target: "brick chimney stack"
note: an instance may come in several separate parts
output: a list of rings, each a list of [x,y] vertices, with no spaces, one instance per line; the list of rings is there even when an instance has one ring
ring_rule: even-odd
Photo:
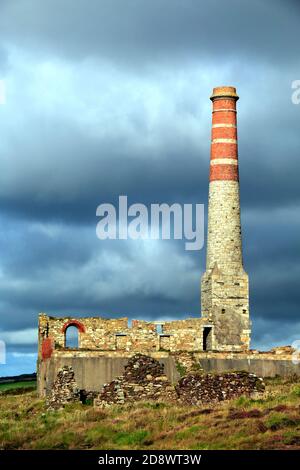
[[[232,350],[249,349],[250,336],[248,277],[243,267],[241,230],[239,185],[236,102],[239,98],[234,87],[222,86],[213,89],[213,93],[211,97],[213,107],[212,114],[212,131],[210,167],[207,247],[206,270],[202,278],[201,291],[202,316],[212,320],[216,325],[220,322],[228,325],[227,329],[235,327],[235,338],[225,340],[231,344],[224,345],[224,349]],[[217,334],[217,326],[215,326],[215,334]]]

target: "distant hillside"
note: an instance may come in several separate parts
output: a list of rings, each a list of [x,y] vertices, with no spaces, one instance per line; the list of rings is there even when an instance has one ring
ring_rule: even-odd
[[[31,373],[33,374],[23,374],[16,376],[12,376],[0,377],[0,384],[5,383],[25,382],[30,381],[36,381],[36,373]]]

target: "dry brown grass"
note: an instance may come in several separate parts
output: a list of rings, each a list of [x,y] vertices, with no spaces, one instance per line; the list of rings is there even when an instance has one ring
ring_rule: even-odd
[[[292,449],[300,449],[300,381],[275,379],[268,381],[265,398],[255,400],[244,397],[211,407],[196,408],[160,403],[137,403],[131,406],[114,406],[108,410],[96,411],[91,406],[75,405],[68,405],[63,411],[47,412],[43,401],[38,399],[35,392],[14,395],[0,396],[0,449]]]

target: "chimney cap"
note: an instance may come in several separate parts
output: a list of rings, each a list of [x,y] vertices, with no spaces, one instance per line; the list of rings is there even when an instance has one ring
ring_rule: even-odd
[[[216,99],[217,98],[233,98],[236,100],[240,99],[239,98],[236,92],[236,88],[231,86],[219,86],[221,87],[217,87],[213,88],[213,92],[210,98],[212,100]]]

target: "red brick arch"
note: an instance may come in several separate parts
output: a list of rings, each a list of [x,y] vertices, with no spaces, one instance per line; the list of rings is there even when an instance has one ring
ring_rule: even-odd
[[[70,320],[63,325],[62,332],[65,333],[67,328],[70,326],[74,326],[77,327],[80,332],[83,333],[85,332],[85,328],[83,324],[80,322],[76,320]]]

